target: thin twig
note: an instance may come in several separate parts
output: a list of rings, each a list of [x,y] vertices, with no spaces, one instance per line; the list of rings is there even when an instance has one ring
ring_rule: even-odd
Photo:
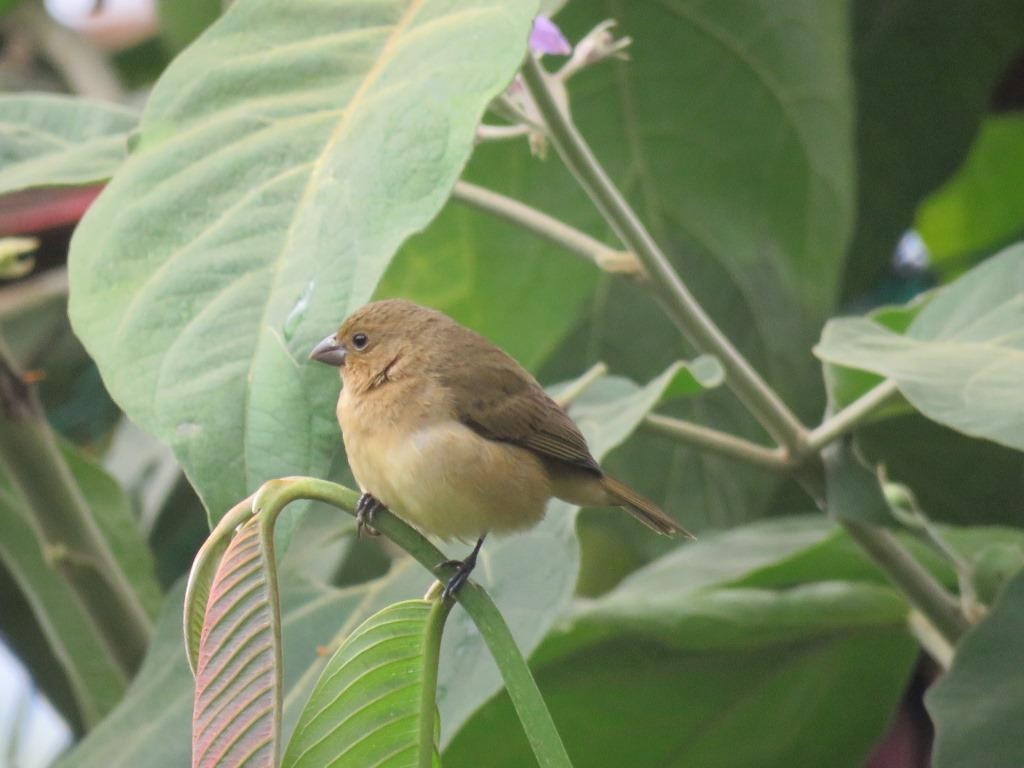
[[[784,448],[779,447],[771,448],[712,428],[659,414],[648,414],[643,423],[644,427],[650,431],[670,437],[687,444],[778,472],[784,472],[792,469],[792,462]]]
[[[56,69],[70,90],[79,95],[114,102],[124,102],[125,95],[117,75],[105,56],[86,38],[63,27],[51,18],[41,3],[25,3],[14,11],[19,28],[24,29],[34,45]]]
[[[67,296],[68,282],[67,269],[62,267],[43,272],[14,284],[0,287],[0,318],[14,316],[54,299]]]
[[[520,226],[586,259],[605,271],[629,275],[642,275],[642,268],[633,254],[612,248],[581,231],[549,215],[518,201],[488,189],[460,180],[455,186],[452,195],[453,199]]]
[[[961,610],[961,605],[910,553],[888,530],[848,519],[836,518],[838,522],[857,543],[867,552],[894,584],[898,585],[911,604],[921,612],[950,643],[954,644],[972,624]]]
[[[564,408],[568,406],[596,381],[606,375],[608,371],[607,365],[599,361],[575,380],[571,382],[554,398],[556,402]]]
[[[680,278],[665,255],[606,173],[569,117],[559,106],[548,85],[548,76],[532,54],[523,65],[523,78],[546,123],[549,137],[566,164],[628,249],[637,256],[650,278],[652,287],[672,320],[699,351],[715,355],[724,367],[728,385],[773,438],[795,455],[804,455],[806,430],[778,395],[756,371],[707,314]]]
[[[857,426],[889,400],[899,394],[899,389],[893,380],[887,379],[874,387],[857,399],[827,419],[809,432],[807,440],[808,451],[816,452]]]

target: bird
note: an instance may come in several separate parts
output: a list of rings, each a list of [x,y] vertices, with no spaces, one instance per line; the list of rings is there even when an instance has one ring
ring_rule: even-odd
[[[338,329],[313,347],[309,358],[339,368],[342,385],[336,411],[348,462],[361,493],[356,509],[359,527],[372,531],[373,516],[384,507],[425,534],[448,540],[477,541],[467,558],[445,562],[456,569],[443,590],[447,599],[469,579],[486,536],[524,530],[543,519],[547,501],[553,497],[581,506],[619,506],[661,535],[694,537],[651,501],[605,473],[592,455],[581,432],[564,409],[549,396],[530,373],[495,344],[441,312],[398,298],[369,302],[346,317]]]

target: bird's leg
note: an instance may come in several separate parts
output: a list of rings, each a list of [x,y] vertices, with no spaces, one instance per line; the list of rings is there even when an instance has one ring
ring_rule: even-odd
[[[476,564],[478,554],[486,537],[485,533],[478,540],[470,554],[464,560],[450,560],[440,563],[436,568],[449,567],[455,567],[456,571],[449,579],[442,594],[442,599],[447,599],[456,593],[467,581]]]
[[[377,536],[381,534],[372,526],[374,515],[385,506],[379,500],[369,493],[363,492],[360,497],[356,505],[357,539],[364,529],[369,536]]]

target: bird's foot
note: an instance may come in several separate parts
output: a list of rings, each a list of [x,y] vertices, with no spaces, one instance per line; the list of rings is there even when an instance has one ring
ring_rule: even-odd
[[[365,492],[361,494],[356,506],[357,538],[360,537],[364,529],[369,536],[380,536],[379,532],[372,525],[375,514],[385,506],[372,495]]]
[[[481,536],[469,555],[464,560],[448,560],[438,564],[435,568],[437,570],[454,567],[456,571],[448,580],[441,596],[443,600],[451,598],[468,580],[476,565],[478,555],[484,540],[485,536]]]

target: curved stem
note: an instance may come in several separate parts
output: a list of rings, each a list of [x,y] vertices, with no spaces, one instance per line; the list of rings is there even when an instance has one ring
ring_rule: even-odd
[[[920,610],[950,644],[955,644],[971,624],[963,612],[959,603],[909,552],[889,531],[852,520],[840,518],[836,520],[847,532],[871,557],[880,568],[903,592],[911,604]]]
[[[421,690],[419,744],[419,768],[432,768],[434,754],[436,749],[435,730],[436,695],[441,642],[445,622],[453,601],[436,598],[429,615],[424,645],[423,663],[426,673]]]
[[[485,591],[470,580],[456,593],[456,598],[476,624],[500,670],[508,692],[538,763],[543,768],[571,768],[571,762],[530,670],[502,616]],[[353,515],[359,496],[356,491],[328,481],[307,477],[289,477],[266,482],[252,498],[251,513],[275,516],[290,502],[301,499],[319,500]],[[447,560],[442,553],[413,528],[383,508],[374,517],[374,528],[403,549],[435,576],[437,565]],[[194,608],[186,601],[186,615],[194,614]]]
[[[635,256],[627,251],[616,250],[585,233],[545,213],[516,200],[493,191],[464,181],[458,181],[453,189],[452,198],[479,210],[517,225],[593,263],[604,271],[637,276],[643,275],[643,270]]]
[[[816,452],[849,431],[853,429],[884,404],[899,394],[899,389],[893,380],[887,379],[869,390],[863,395],[825,420],[808,434],[807,447],[809,451]]]
[[[524,80],[546,123],[551,141],[570,170],[614,229],[625,246],[637,256],[650,278],[652,289],[672,320],[699,351],[715,355],[725,368],[727,385],[731,388],[772,437],[794,454],[803,454],[806,431],[797,418],[711,319],[680,278],[665,255],[601,166],[567,114],[562,111],[547,84],[548,76],[533,55],[527,57],[522,71]]]
[[[685,443],[777,472],[784,472],[792,469],[792,464],[784,448],[769,448],[736,436],[707,427],[675,418],[653,413],[646,416],[642,426],[649,431],[664,435]]]

